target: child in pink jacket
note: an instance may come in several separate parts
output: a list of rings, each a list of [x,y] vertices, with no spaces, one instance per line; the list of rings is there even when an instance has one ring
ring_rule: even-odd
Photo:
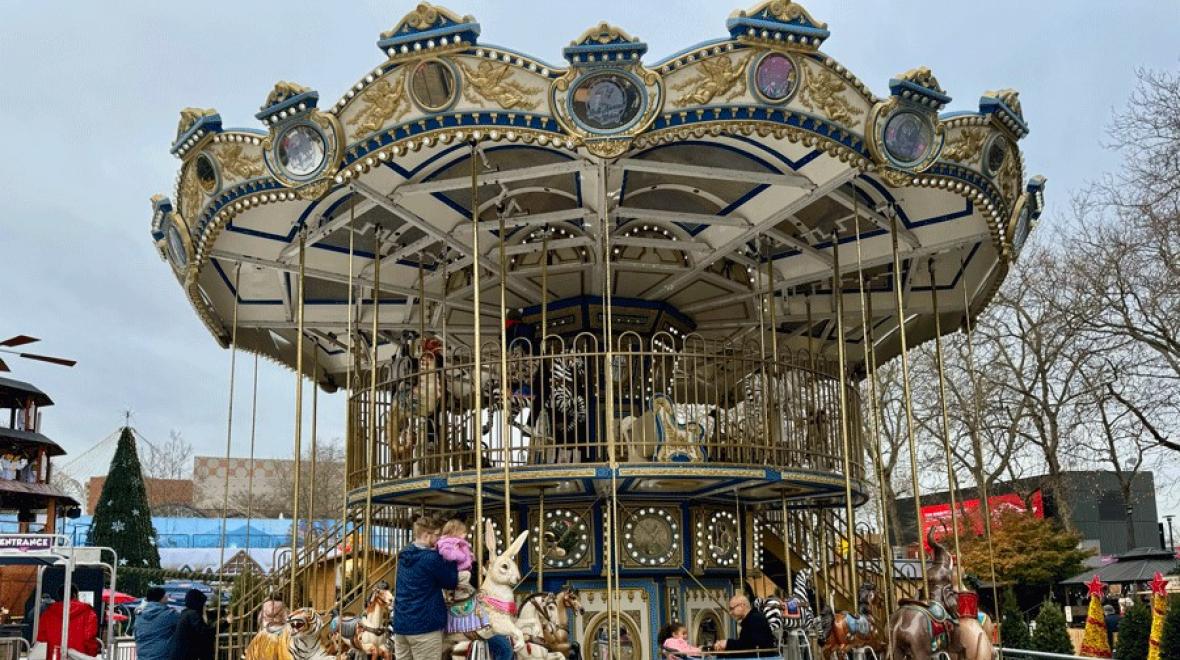
[[[471,584],[471,574],[474,558],[470,544],[467,540],[467,526],[461,519],[451,519],[442,528],[440,537],[435,548],[444,560],[455,562],[458,570],[458,585],[455,590],[444,594],[448,607],[447,633],[463,633],[477,631],[486,624],[476,611],[474,597],[475,591]]]
[[[687,639],[688,630],[684,624],[677,622],[672,622],[665,626],[658,634],[658,640],[665,656],[672,657],[700,657],[704,654],[701,649],[690,644]]]

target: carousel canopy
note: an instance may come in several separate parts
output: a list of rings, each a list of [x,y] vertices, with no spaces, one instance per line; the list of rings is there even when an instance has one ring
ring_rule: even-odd
[[[423,3],[378,37],[379,59],[334,103],[296,82],[278,82],[255,115],[264,130],[227,128],[215,109],[183,109],[172,151],[182,161],[174,197],[153,197],[152,237],[202,320],[222,345],[237,344],[294,368],[302,282],[305,367],[327,389],[344,384],[350,348],[388,358],[403,331],[423,329],[468,344],[476,324],[498,336],[502,280],[505,306],[538,323],[544,304],[551,335],[601,330],[604,297],[610,299],[614,329],[741,342],[755,337],[774,320],[781,345],[833,353],[837,341],[846,342],[853,367],[864,358],[862,314],[869,319],[881,360],[900,351],[894,289],[901,288],[911,344],[933,337],[935,303],[945,333],[986,306],[1042,211],[1044,178],[1027,178],[1018,142],[1029,131],[1015,90],[987,91],[965,109],[947,112],[951,97],[928,67],[913,68],[888,81],[883,97],[822,51],[829,28],[797,3],[778,0],[730,15],[719,38],[651,62],[644,42],[609,24],[594,26],[569,43],[560,65],[484,42],[476,19]],[[837,333],[834,292],[841,293],[849,322]],[[479,305],[473,268],[479,268]]]

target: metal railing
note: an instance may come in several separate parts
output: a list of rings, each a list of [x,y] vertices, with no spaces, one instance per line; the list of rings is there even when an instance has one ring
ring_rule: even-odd
[[[1082,656],[1020,649],[1000,648],[1001,657],[1005,660],[1088,660]]]
[[[362,388],[350,400],[349,487],[361,487],[370,476],[377,482],[474,468],[475,448],[480,445],[485,466],[525,466],[572,462],[605,462],[607,453],[607,423],[612,423],[618,449],[626,462],[700,461],[723,464],[783,466],[843,474],[838,371],[833,363],[782,349],[775,361],[769,348],[756,343],[736,345],[659,333],[649,339],[625,332],[607,352],[595,335],[581,334],[568,341],[551,335],[543,348],[521,338],[511,341],[503,370],[498,345],[487,341],[478,366],[464,346],[453,350],[434,337],[405,343],[394,360],[379,365],[376,389]],[[864,479],[860,400],[856,387],[846,384],[853,479]],[[474,410],[474,370],[481,370],[481,410]],[[614,420],[606,420],[606,397],[613,397]],[[505,444],[502,425],[510,427]]]

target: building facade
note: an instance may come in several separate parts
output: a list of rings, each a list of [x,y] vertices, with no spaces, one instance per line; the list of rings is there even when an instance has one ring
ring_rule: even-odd
[[[1138,547],[1161,547],[1153,473],[1148,471],[1137,473],[1131,481],[1129,502],[1123,497],[1118,476],[1113,471],[1068,471],[1061,474],[1068,505],[1064,506],[1054,498],[1044,476],[1026,478],[993,486],[989,499],[993,503],[1014,499],[1022,502],[1037,515],[1057,520],[1066,512],[1072,525],[1082,536],[1082,545],[1094,548],[1101,555],[1118,555]],[[916,540],[913,497],[897,500],[897,514],[903,534],[902,544],[910,544]],[[949,502],[949,491],[922,494],[923,519],[939,514]],[[961,500],[968,501],[979,497],[975,488],[964,488],[958,493]],[[1128,516],[1132,524],[1128,527]]]

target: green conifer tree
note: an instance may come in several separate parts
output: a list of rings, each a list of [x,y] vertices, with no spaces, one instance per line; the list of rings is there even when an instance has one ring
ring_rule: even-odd
[[[1160,658],[1180,658],[1180,596],[1173,596],[1170,600],[1161,640],[1160,653]]]
[[[87,540],[87,545],[112,547],[118,555],[120,565],[148,568],[160,568],[156,531],[153,526],[144,480],[133,434],[130,426],[125,426],[122,430],[92,521]]]
[[[1142,602],[1136,604],[1126,612],[1119,624],[1115,653],[1116,660],[1146,660],[1148,652],[1148,644],[1152,614],[1150,608]]]
[[[1029,629],[1012,589],[1008,587],[1004,592],[1002,599],[1002,612],[1001,637],[1003,644],[1006,648],[1025,649],[1031,649],[1031,641]]]
[[[1051,600],[1046,600],[1042,605],[1035,619],[1036,626],[1031,636],[1030,650],[1063,654],[1074,654],[1074,648],[1067,631],[1066,623],[1062,606]]]

